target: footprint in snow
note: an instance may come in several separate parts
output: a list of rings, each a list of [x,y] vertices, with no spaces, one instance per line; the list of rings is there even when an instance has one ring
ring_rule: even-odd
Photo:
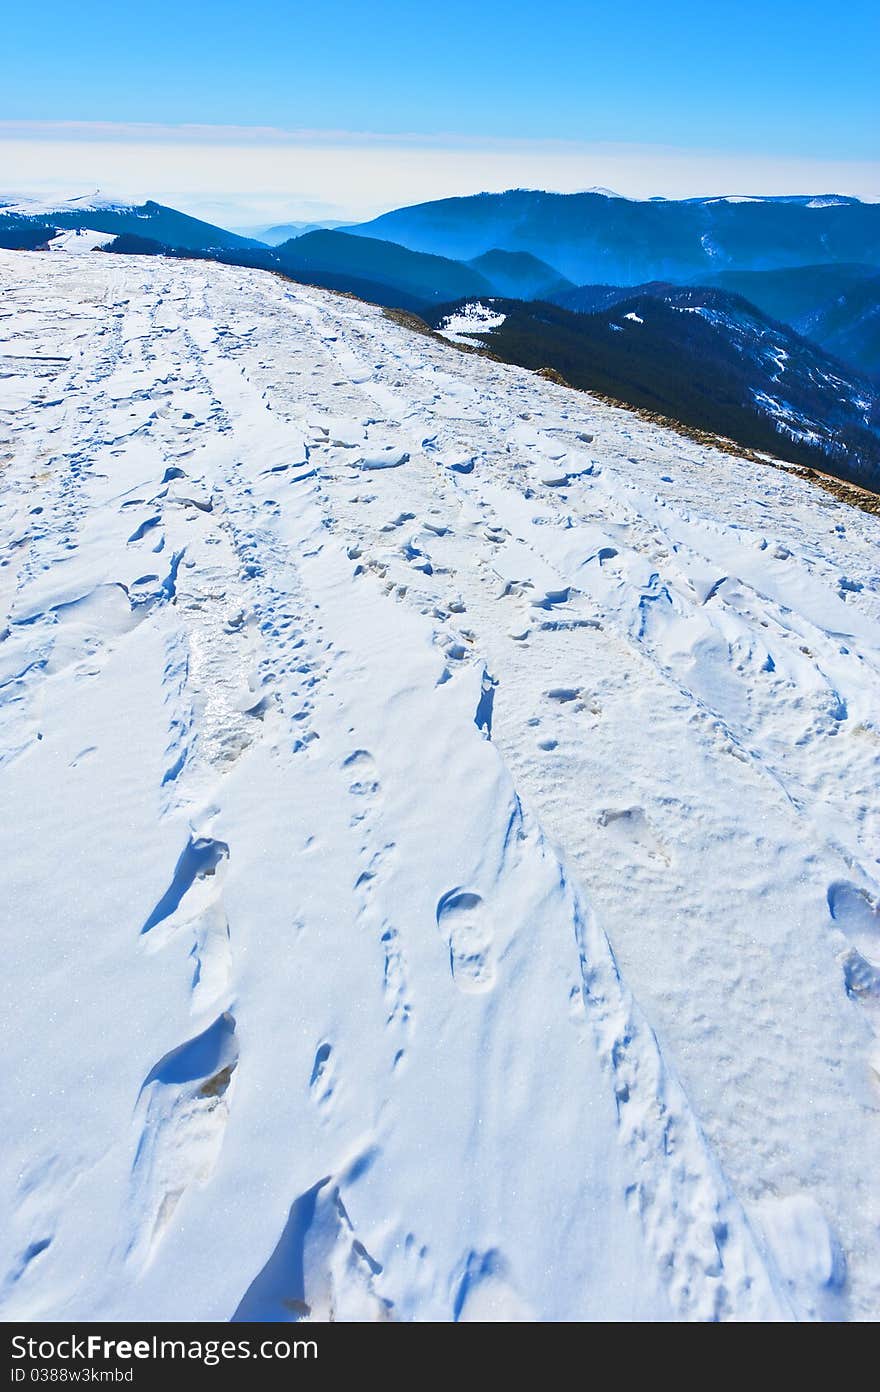
[[[316,1105],[322,1109],[328,1107],[335,1093],[336,1087],[336,1067],[331,1044],[325,1041],[317,1048],[309,1081],[311,1095]]]
[[[343,1185],[355,1182],[372,1161],[369,1155],[354,1162],[343,1176],[326,1176],[294,1201],[275,1249],[248,1288],[231,1319],[235,1322],[345,1321],[374,1322],[392,1319],[392,1302],[381,1295],[379,1279],[384,1269],[358,1237],[342,1197]]]
[[[214,876],[219,866],[230,855],[227,843],[208,837],[192,836],[178,859],[170,884],[156,904],[141,929],[142,936],[148,934],[161,925],[168,925],[180,919],[183,913],[187,921],[203,905],[195,901],[204,897],[197,892],[204,887],[205,881]]]
[[[349,792],[354,796],[366,798],[373,798],[380,790],[380,785],[375,775],[375,763],[371,754],[363,749],[357,749],[343,761],[342,768],[353,780],[349,786]]]
[[[865,1003],[880,999],[880,901],[872,899],[866,890],[846,881],[838,881],[829,886],[827,898],[831,916],[836,926],[844,933],[850,944],[843,961],[844,979],[848,995]]]
[[[229,1093],[239,1056],[235,1018],[225,1011],[205,1031],[167,1053],[148,1074],[141,1088],[135,1114],[141,1128],[132,1169],[131,1205],[133,1212],[132,1230],[126,1257],[144,1268],[151,1261],[181,1199],[192,1184],[205,1185],[215,1169],[229,1113]]]
[[[457,887],[444,895],[438,903],[436,914],[438,927],[448,943],[451,974],[456,985],[465,995],[489,992],[495,984],[496,970],[494,955],[494,929],[482,897],[475,893]]]
[[[485,1252],[471,1251],[466,1259],[465,1268],[456,1292],[453,1308],[454,1322],[532,1322],[536,1318],[515,1288],[508,1263],[502,1253],[495,1248]]]
[[[404,1028],[409,1026],[412,1014],[412,1008],[408,998],[408,984],[407,969],[400,937],[396,929],[389,924],[385,924],[381,936],[381,943],[384,957],[383,976],[383,991],[388,1012],[386,1019],[386,1026],[396,1024]],[[396,1067],[402,1054],[395,1057]]]
[[[603,809],[597,819],[597,825],[602,829],[627,852],[648,860],[670,864],[670,857],[665,847],[655,832],[642,807],[636,806],[622,809]]]
[[[192,932],[193,942],[190,954],[194,964],[192,983],[192,1008],[195,1014],[212,1007],[228,992],[232,971],[231,937],[228,919],[223,904],[219,872],[229,854],[228,844],[210,837],[193,836],[179,857],[171,882],[140,931],[150,951],[161,948],[180,929],[185,928]]]
[[[54,1239],[54,1234],[36,1239],[28,1244],[14,1259],[0,1287],[0,1298],[11,1293],[12,1289],[18,1284],[41,1255],[48,1250]]]
[[[581,694],[581,687],[555,687],[545,692],[546,699],[557,705],[571,709],[578,710],[583,708],[582,704],[579,699]]]
[[[228,992],[232,974],[232,960],[230,927],[222,901],[218,900],[208,905],[191,924],[194,940],[190,955],[194,962],[192,985],[192,1008],[195,1015],[213,1006]]]
[[[880,901],[873,899],[866,890],[846,881],[837,881],[829,887],[827,895],[829,908],[832,918],[840,929],[860,946],[869,950],[871,946],[880,953]]]

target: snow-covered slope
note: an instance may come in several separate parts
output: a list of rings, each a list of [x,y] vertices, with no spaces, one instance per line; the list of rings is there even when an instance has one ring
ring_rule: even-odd
[[[572,391],[414,333],[371,306],[239,268],[115,257],[0,253],[0,715],[2,983],[2,1314],[7,1318],[509,1319],[864,1318],[878,1313],[877,1045],[880,922],[877,904],[880,617],[875,520],[780,472],[716,453]]]
[[[86,229],[74,229],[59,232],[49,241],[47,250],[72,254],[79,254],[96,250],[102,249],[114,241],[114,234],[93,231]]]
[[[108,233],[108,242],[119,236],[131,236],[160,242],[163,246],[197,251],[252,250],[260,245],[236,234],[150,200],[138,205],[113,202],[98,195],[55,202],[0,195],[0,232],[8,238],[24,236],[29,228],[53,227],[58,231],[79,231],[83,233]],[[20,245],[15,241],[6,240],[7,247]],[[20,246],[26,248],[32,244],[23,239]]]
[[[94,194],[75,196],[68,199],[42,198],[12,193],[0,193],[0,211],[4,214],[40,218],[55,214],[78,214],[94,212],[102,213],[111,212],[130,212],[137,206],[133,201],[123,202],[105,197],[98,190]]]

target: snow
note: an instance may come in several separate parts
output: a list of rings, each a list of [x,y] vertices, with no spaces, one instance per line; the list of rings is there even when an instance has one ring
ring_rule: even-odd
[[[868,1319],[878,1310],[878,1124],[880,629],[876,520],[780,470],[723,454],[585,395],[407,330],[373,307],[258,272],[203,263],[1,252],[0,492],[0,914],[4,921],[0,1310],[6,1319]]]
[[[778,345],[774,345],[769,348],[769,355],[777,370],[770,379],[775,382],[779,381],[782,374],[784,373],[786,364],[789,359],[789,355],[785,349]]]
[[[103,248],[115,240],[115,234],[102,233],[88,229],[77,229],[59,233],[48,242],[48,250],[56,252],[62,252],[70,254],[78,254]]]
[[[487,333],[499,327],[504,323],[507,316],[497,311],[490,306],[478,301],[463,305],[457,313],[447,316],[438,332],[450,341],[462,344],[472,343],[470,335]]]
[[[695,314],[701,317],[714,327],[723,327],[742,334],[742,325],[732,316],[721,311],[704,306],[689,306],[672,304],[671,307],[678,312]]]
[[[91,195],[80,195],[65,199],[46,199],[31,195],[24,195],[13,193],[0,194],[0,216],[6,214],[11,215],[41,217],[59,213],[99,211],[130,211],[135,205],[130,202],[121,202],[117,199],[108,198],[97,192]]]
[[[787,401],[781,400],[759,389],[751,388],[751,394],[756,406],[775,420],[775,428],[796,441],[822,446],[823,438],[810,421],[795,410]],[[775,360],[780,374],[784,369],[784,363]],[[779,373],[771,379],[778,382]]]
[[[623,318],[639,324],[644,324],[644,319],[634,312],[626,312]]]

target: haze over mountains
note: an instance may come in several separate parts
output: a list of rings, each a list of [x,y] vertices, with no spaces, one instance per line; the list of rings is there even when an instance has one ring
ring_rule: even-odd
[[[274,246],[295,237],[301,236],[311,231],[330,230],[351,226],[349,222],[336,219],[326,220],[292,221],[279,224],[251,226],[234,229],[241,235],[250,239],[255,239],[267,245]]]
[[[597,192],[567,195],[528,190],[513,190],[503,193],[448,199],[397,210],[349,230],[356,234],[388,239],[414,250],[467,260],[495,248],[528,252],[549,263],[574,282],[635,284],[656,279],[686,280],[723,269],[762,270],[821,263],[880,263],[880,206],[836,195],[752,199],[724,198],[636,201]]]
[[[880,375],[880,269],[876,266],[844,263],[802,266],[771,271],[721,271],[703,282],[736,292],[774,317],[784,321],[834,354],[861,367],[875,376]]]
[[[227,231],[151,201],[132,207],[97,198],[73,200],[56,208],[25,200],[0,201],[0,246],[34,248],[50,244],[58,230],[85,229],[115,237],[105,249],[128,254],[168,254],[207,257],[259,268],[417,314],[435,329],[476,311],[476,328],[456,337],[523,366],[553,368],[568,381],[790,460],[880,490],[880,206],[833,194],[772,198],[741,197],[636,201],[599,190],[565,195],[524,189],[430,202],[390,212],[366,224],[337,227],[294,222],[261,229],[264,240]]]

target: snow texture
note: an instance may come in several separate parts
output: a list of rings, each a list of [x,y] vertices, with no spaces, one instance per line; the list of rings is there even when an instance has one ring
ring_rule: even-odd
[[[880,986],[877,520],[782,472],[721,453],[571,390],[409,331],[372,306],[238,267],[106,256],[0,253],[0,915],[4,922],[0,1305],[4,1319],[514,1320],[867,1319],[878,1313],[878,1009]]]

